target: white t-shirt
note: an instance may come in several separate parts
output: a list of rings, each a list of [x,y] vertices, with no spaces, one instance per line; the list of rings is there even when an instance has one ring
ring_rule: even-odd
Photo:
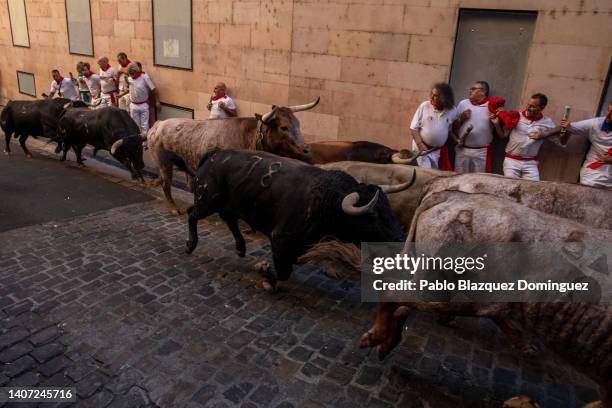
[[[519,122],[515,128],[511,131],[509,140],[505,150],[508,153],[516,156],[527,157],[533,157],[537,156],[540,148],[545,139],[530,139],[529,133],[540,131],[541,132],[548,132],[556,127],[554,122],[549,117],[545,116],[541,119],[537,121],[529,121],[521,112]],[[559,144],[559,136],[554,136],[547,139]]]
[[[576,134],[588,138],[591,144],[581,171],[581,183],[587,185],[610,188],[612,188],[612,165],[605,164],[596,169],[591,169],[586,166],[597,161],[599,156],[608,153],[609,149],[612,149],[612,132],[606,132],[601,129],[604,121],[606,117],[600,117],[570,123],[570,131],[572,135]]]
[[[98,98],[100,95],[101,85],[101,81],[100,77],[96,74],[91,74],[88,79],[86,76],[83,77],[88,88],[93,98]]]
[[[440,111],[436,111],[430,101],[424,101],[417,109],[413,117],[410,127],[413,130],[420,130],[420,134],[421,138],[425,144],[431,147],[439,147],[444,145],[447,140],[450,126],[456,118],[456,109]]]
[[[99,75],[101,83],[101,89],[102,93],[108,93],[113,91],[117,91],[117,73],[116,68],[110,67],[105,71],[101,69]]]
[[[136,103],[143,103],[149,99],[149,91],[155,90],[155,86],[148,75],[143,73],[136,80],[128,76],[129,89],[129,93],[131,102]]]
[[[493,141],[493,129],[490,120],[490,113],[488,109],[488,101],[480,105],[473,105],[468,98],[460,101],[456,108],[458,116],[466,110],[471,110],[471,115],[469,119],[463,123],[459,131],[458,137],[462,137],[466,132],[468,127],[471,125],[473,129],[464,141],[464,145],[471,147],[486,147]]]
[[[215,100],[211,100],[212,107],[210,112],[209,119],[220,118],[228,118],[229,116],[224,110],[219,107],[219,103],[223,102],[228,109],[236,109],[236,106],[233,100],[229,96],[225,95],[225,96],[219,99]]]
[[[60,85],[54,80],[52,81],[50,89],[50,93],[54,94],[58,92],[58,90],[61,95],[61,97],[72,100],[78,100],[78,90],[70,78],[63,78]]]

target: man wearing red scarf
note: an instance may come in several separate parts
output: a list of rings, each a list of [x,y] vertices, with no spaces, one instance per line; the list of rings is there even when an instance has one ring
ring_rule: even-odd
[[[445,144],[448,138],[451,126],[456,118],[456,111],[454,107],[454,103],[452,90],[448,84],[442,83],[438,83],[433,86],[430,95],[430,100],[421,103],[414,115],[410,127],[413,138],[413,149],[417,149],[420,151],[425,151],[433,149],[430,153],[417,158],[418,166],[444,170],[452,170],[447,148]]]
[[[98,60],[98,64],[100,68],[99,74],[101,90],[101,102],[99,107],[117,106],[117,79],[118,74],[115,68],[112,68],[107,57],[103,57]]]
[[[118,76],[118,84],[119,94],[125,94],[129,87],[128,81],[129,75],[128,71],[129,67],[132,63],[125,52],[120,52],[117,56],[117,60],[120,66],[117,68]],[[128,95],[120,97],[118,101],[118,107],[125,110],[129,112],[130,110],[130,100]]]
[[[556,126],[552,119],[543,115],[542,111],[546,107],[548,100],[544,94],[537,93],[532,95],[527,104],[526,109],[520,112],[520,116],[514,127],[510,130],[510,137],[506,149],[506,154],[503,165],[504,175],[508,177],[525,179],[539,181],[538,157],[537,156],[540,148],[545,139],[555,135],[555,142],[559,144],[558,134],[561,128]],[[505,126],[508,130],[514,123],[509,123]]]
[[[52,72],[53,81],[51,83],[49,98],[52,98],[57,91],[61,97],[72,100],[79,100],[79,94],[78,89],[70,78],[64,78],[56,68]]]
[[[219,118],[237,117],[236,106],[232,98],[229,97],[226,93],[227,89],[225,83],[219,82],[215,87],[207,108],[210,112],[209,119]]]
[[[156,86],[155,86],[148,75],[143,73],[137,63],[133,63],[128,67],[129,83],[129,95],[127,95],[130,101],[130,115],[140,129],[142,137],[146,136],[149,129],[149,95],[153,92],[159,104]]]
[[[561,127],[567,127],[570,136],[576,135],[588,138],[590,143],[590,147],[583,165],[580,172],[580,184],[599,188],[612,189],[612,101],[610,101],[607,107],[607,112],[606,116],[589,119],[568,124],[566,120],[561,121]]]
[[[494,106],[490,103],[489,92],[489,84],[485,81],[476,81],[469,90],[469,97],[459,102],[457,108],[458,118],[454,121],[451,134],[457,144],[455,148],[455,172],[491,172],[492,162],[492,144],[494,133],[503,138],[503,131],[499,122],[495,116],[500,106]]]
[[[93,100],[96,100],[100,98],[101,88],[101,81],[99,76],[91,71],[91,65],[87,62],[83,62],[81,66],[83,76],[82,78]]]

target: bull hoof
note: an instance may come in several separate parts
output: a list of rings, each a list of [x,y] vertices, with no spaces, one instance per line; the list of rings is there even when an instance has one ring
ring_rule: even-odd
[[[539,404],[528,396],[519,396],[508,399],[504,403],[502,408],[540,408]]]
[[[246,247],[243,243],[243,245],[236,245],[236,252],[238,256],[242,258],[245,257],[246,253]]]
[[[197,241],[186,241],[186,245],[185,252],[187,254],[191,254],[195,249],[197,245]]]
[[[33,158],[32,154],[28,153],[27,155],[26,153],[26,158],[31,159]]]
[[[66,161],[66,158],[64,157],[60,157],[59,161],[62,162]]]
[[[11,150],[7,150],[5,149],[4,151],[5,155],[9,156],[11,152],[9,151]]]
[[[176,208],[171,208],[171,210],[170,211],[172,215],[177,216],[182,215],[184,212],[178,208],[174,207]]]
[[[267,280],[264,279],[262,282],[262,286],[265,291],[269,293],[274,293],[277,291],[277,287],[276,285],[271,283]]]
[[[62,147],[58,146],[55,148],[55,153],[58,154],[62,151]]]
[[[79,167],[85,167],[85,164],[82,162],[78,162],[80,163],[77,163]]]
[[[375,329],[373,327],[361,336],[359,347],[362,348],[371,348],[376,346],[384,342],[386,338],[382,335],[377,333]]]

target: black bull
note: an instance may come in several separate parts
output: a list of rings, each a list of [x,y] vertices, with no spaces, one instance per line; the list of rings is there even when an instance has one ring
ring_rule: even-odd
[[[106,107],[94,110],[84,109],[71,109],[65,112],[59,122],[57,138],[63,147],[63,154],[60,160],[64,162],[68,150],[72,147],[77,157],[77,163],[82,164],[82,149],[88,144],[94,147],[94,154],[99,150],[107,150],[131,172],[133,178],[144,180],[140,170],[144,167],[142,141],[139,128],[126,111],[113,107]]]
[[[56,98],[54,99],[48,99],[29,101],[9,101],[3,110],[0,116],[0,124],[2,129],[5,133],[5,153],[10,154],[10,139],[13,134],[19,138],[19,142],[25,154],[29,157],[32,157],[25,144],[26,140],[29,136],[37,137],[41,136],[52,140],[56,135],[59,118],[66,111],[71,107],[87,107],[85,103],[78,101],[73,101],[63,98]],[[56,149],[56,153],[62,150],[60,144]]]
[[[204,156],[195,176],[194,205],[188,209],[189,238],[185,252],[192,253],[198,242],[197,224],[199,220],[216,213],[225,221],[235,239],[237,253],[241,257],[245,255],[246,245],[237,224],[238,218],[246,221],[254,230],[262,232],[270,239],[274,265],[278,279],[287,280],[298,257],[327,237],[356,244],[367,241],[386,242],[400,242],[403,237],[402,229],[392,212],[386,196],[380,192],[392,193],[408,188],[415,180],[396,186],[378,186],[359,183],[352,176],[340,171],[327,171],[296,160],[277,156],[269,153],[240,150],[226,150],[214,149]],[[274,286],[276,279],[269,276],[270,283]]]

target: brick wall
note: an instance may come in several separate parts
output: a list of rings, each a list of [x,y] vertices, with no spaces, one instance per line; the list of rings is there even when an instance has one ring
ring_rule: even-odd
[[[612,3],[608,0],[263,0],[244,1],[233,0],[193,0],[193,72],[152,66],[151,0],[91,0],[96,59],[69,55],[64,4],[61,0],[26,0],[31,49],[12,47],[6,2],[0,2],[0,79],[1,98],[29,98],[17,92],[16,70],[35,72],[38,95],[49,90],[51,68],[59,67],[66,74],[81,59],[94,63],[98,56],[107,55],[113,59],[118,51],[126,51],[132,60],[140,60],[157,83],[164,102],[194,108],[196,119],[208,116],[205,107],[214,84],[221,79],[227,83],[242,115],[266,111],[271,104],[301,104],[321,95],[321,105],[314,111],[300,114],[303,131],[310,140],[347,140],[370,139],[396,147],[408,143],[408,123],[418,103],[426,98],[431,82],[448,79],[459,8],[539,10],[522,93],[523,99],[534,90],[544,90],[550,97],[549,113],[558,118],[564,104],[572,102],[574,118],[591,116],[596,110],[612,53]]]

